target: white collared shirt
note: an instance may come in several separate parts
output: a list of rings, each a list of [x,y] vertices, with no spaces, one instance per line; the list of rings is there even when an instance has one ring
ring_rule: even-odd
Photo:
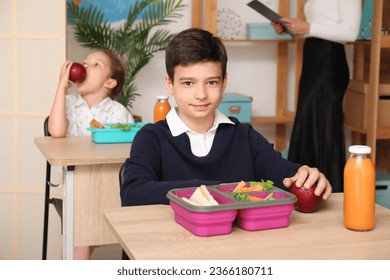
[[[90,135],[90,133],[87,129],[91,120],[95,119],[101,123],[134,122],[133,116],[131,114],[123,105],[118,102],[113,100],[109,97],[106,98],[98,104],[90,107],[80,95],[77,93],[75,94],[66,95],[66,114],[69,124],[67,136],[73,136]]]
[[[193,131],[189,129],[185,123],[181,120],[177,113],[177,108],[172,108],[167,115],[166,119],[171,132],[174,137],[181,135],[182,133],[186,133],[190,140],[190,144],[192,152],[195,156],[201,157],[205,156],[210,152],[217,129],[219,124],[223,123],[234,124],[233,122],[217,109],[215,112],[215,116],[213,125],[206,133],[202,134]]]

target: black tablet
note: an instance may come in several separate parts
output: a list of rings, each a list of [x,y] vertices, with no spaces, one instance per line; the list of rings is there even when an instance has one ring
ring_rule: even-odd
[[[290,35],[292,37],[294,37],[294,35],[291,31],[287,29],[285,25],[280,22],[280,18],[283,18],[278,14],[276,13],[272,10],[262,3],[256,0],[250,1],[247,5],[255,10],[271,21],[276,22],[281,25],[284,29],[284,31]]]

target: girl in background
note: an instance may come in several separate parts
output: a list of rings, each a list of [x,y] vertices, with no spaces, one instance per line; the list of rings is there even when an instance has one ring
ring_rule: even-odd
[[[86,69],[86,79],[77,83],[73,83],[69,81],[69,72],[72,62],[67,60],[61,68],[59,81],[54,101],[50,113],[48,126],[51,137],[59,137],[87,135],[91,133],[86,129],[90,126],[90,121],[94,119],[101,123],[134,122],[133,117],[127,109],[114,99],[122,93],[123,86],[124,82],[125,70],[122,64],[116,55],[108,49],[101,49],[93,52],[88,55],[83,64]],[[86,246],[74,247],[74,259],[90,259],[94,247]],[[66,94],[72,86],[76,87],[78,92],[74,94]]]
[[[127,109],[121,104],[114,99],[122,93],[124,81],[125,71],[123,65],[115,54],[109,50],[105,49],[101,49],[93,52],[88,55],[83,64],[86,69],[86,79],[77,83],[73,83],[69,81],[69,72],[72,62],[66,60],[61,69],[60,78],[55,97],[50,113],[49,124],[49,132],[54,137],[89,135],[88,127],[90,127],[90,120],[95,119],[101,123],[134,122],[133,117]],[[67,92],[73,84],[77,89],[78,93],[67,95]]]

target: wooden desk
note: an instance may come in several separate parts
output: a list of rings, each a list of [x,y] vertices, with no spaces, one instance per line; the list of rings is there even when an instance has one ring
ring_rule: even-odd
[[[131,145],[130,143],[117,144],[97,144],[91,141],[90,136],[82,136],[78,137],[69,137],[61,138],[41,137],[35,139],[35,144],[52,166],[62,166],[64,171],[63,186],[63,255],[64,259],[73,259],[73,246],[98,245],[117,243],[115,238],[105,223],[103,217],[103,210],[110,208],[120,207],[119,182],[119,169],[127,157],[129,157]]]
[[[291,217],[289,227],[285,228],[250,232],[242,230],[234,225],[232,234],[210,237],[197,237],[179,225],[175,223],[173,211],[166,205],[137,206],[106,210],[104,214],[106,221],[116,236],[122,247],[131,259],[233,259],[327,259],[331,260],[346,259],[390,259],[390,210],[380,206],[376,205],[376,226],[374,230],[366,232],[358,232],[345,229],[343,223],[343,194],[333,194],[318,212],[311,214],[306,214],[294,211]]]

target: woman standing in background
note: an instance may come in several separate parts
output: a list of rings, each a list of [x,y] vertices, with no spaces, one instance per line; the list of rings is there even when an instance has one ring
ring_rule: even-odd
[[[299,93],[296,114],[291,137],[288,157],[290,161],[316,167],[325,174],[332,186],[334,192],[343,192],[343,171],[346,160],[345,144],[343,120],[343,98],[349,82],[349,73],[344,44],[356,40],[359,31],[361,16],[361,0],[307,0],[304,9],[306,20],[286,18],[280,20],[292,33],[306,37],[304,42],[302,71],[299,86]],[[281,25],[273,23],[276,32],[280,34],[284,32]]]

